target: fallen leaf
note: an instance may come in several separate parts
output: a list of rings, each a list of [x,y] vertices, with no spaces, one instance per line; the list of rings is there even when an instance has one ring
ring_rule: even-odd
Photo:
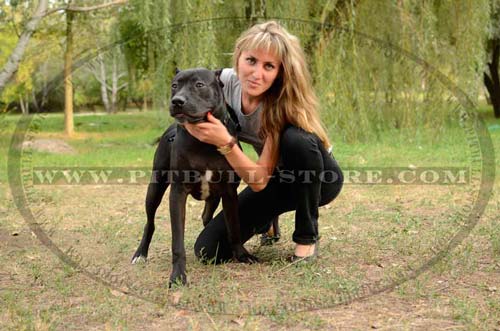
[[[176,312],[175,315],[177,317],[185,316],[188,315],[188,311],[184,310],[180,310]]]
[[[121,292],[116,290],[110,290],[110,291],[113,296],[120,297],[124,295],[125,294]]]
[[[182,296],[182,293],[179,291],[172,293],[172,301],[173,305],[175,305],[179,304],[180,300]]]
[[[245,326],[243,325],[245,324],[243,319],[237,318],[238,319],[233,319],[230,321],[236,324],[241,327]]]

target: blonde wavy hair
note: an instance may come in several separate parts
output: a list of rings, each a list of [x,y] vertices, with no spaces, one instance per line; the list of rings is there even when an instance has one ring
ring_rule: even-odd
[[[254,26],[243,32],[236,42],[233,54],[233,65],[236,73],[238,69],[238,61],[243,51],[260,49],[278,56],[281,60],[280,71],[272,86],[266,91],[263,102],[262,122],[259,134],[263,138],[269,137],[272,142],[273,149],[272,153],[275,160],[278,159],[280,135],[286,124],[291,124],[308,132],[316,134],[327,149],[331,146],[325,129],[321,123],[318,112],[319,104],[313,89],[311,77],[299,39],[295,36],[289,33],[275,21],[268,21]]]

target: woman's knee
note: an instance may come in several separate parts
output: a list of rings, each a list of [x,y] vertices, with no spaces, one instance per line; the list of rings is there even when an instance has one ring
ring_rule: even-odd
[[[280,150],[284,151],[288,151],[290,150],[295,151],[298,149],[310,148],[312,144],[314,147],[317,143],[315,135],[307,132],[300,128],[291,125],[286,127],[281,135],[280,146]]]
[[[317,136],[294,126],[288,126],[283,132],[280,139],[280,156],[286,168],[296,168],[297,166],[304,167],[304,169],[312,168],[316,169],[322,165],[322,157],[320,152],[318,143],[319,143]]]
[[[220,263],[232,259],[232,252],[228,242],[225,240],[226,236],[224,221],[216,218],[211,220],[205,228],[201,232],[194,245],[194,252],[196,257],[203,263]]]
[[[200,262],[207,264],[217,264],[226,262],[231,260],[232,256],[231,254],[228,255],[226,251],[222,246],[222,243],[218,242],[213,242],[213,243],[201,241],[197,240],[194,246],[195,255]]]
[[[196,241],[194,245],[194,251],[195,255],[199,260],[203,261],[214,257],[211,249],[207,249],[207,247],[210,248],[207,244],[206,240],[204,240],[199,236]]]

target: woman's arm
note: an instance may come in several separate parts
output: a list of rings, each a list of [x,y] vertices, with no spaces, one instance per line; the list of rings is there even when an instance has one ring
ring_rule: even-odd
[[[266,139],[262,152],[257,162],[253,161],[244,154],[237,146],[233,146],[230,153],[225,155],[228,162],[245,183],[247,183],[253,191],[259,191],[265,188],[274,170],[275,164],[273,164],[271,152],[272,148],[270,139]],[[207,115],[208,122],[196,124],[185,123],[184,125],[188,132],[199,140],[219,147],[226,145],[230,142],[232,138],[224,125],[220,121],[210,114]]]

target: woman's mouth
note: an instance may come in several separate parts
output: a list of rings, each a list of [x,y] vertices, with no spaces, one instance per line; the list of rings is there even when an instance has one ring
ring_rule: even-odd
[[[248,81],[248,85],[251,87],[257,87],[261,84],[259,84],[253,81],[249,80]]]

